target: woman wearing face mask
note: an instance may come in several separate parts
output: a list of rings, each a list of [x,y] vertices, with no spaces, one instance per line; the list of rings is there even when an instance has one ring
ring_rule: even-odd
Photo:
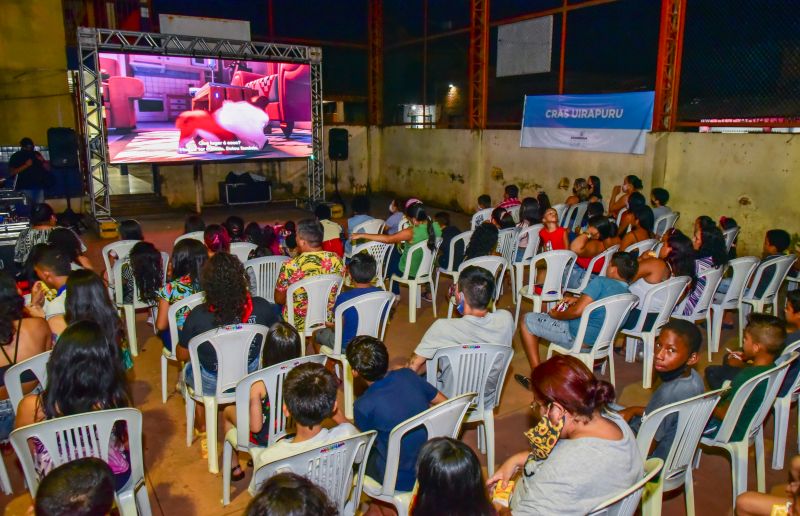
[[[641,179],[634,175],[629,175],[625,177],[622,185],[618,185],[614,186],[611,196],[611,203],[609,207],[609,213],[615,216],[617,215],[619,211],[627,206],[628,198],[631,193],[640,191],[643,187]]]
[[[399,224],[403,217],[403,213],[398,207],[398,203],[396,199],[392,199],[389,206],[389,212],[392,214],[385,220],[386,233],[390,235],[398,232]]]
[[[488,481],[489,487],[497,484],[502,488],[520,471],[510,502],[511,514],[587,514],[593,508],[611,496],[625,490],[643,476],[643,461],[630,428],[619,416],[602,410],[615,398],[613,385],[595,378],[591,371],[577,358],[566,355],[557,355],[535,367],[531,375],[532,407],[542,417],[537,426],[526,433],[532,447],[509,458]]]

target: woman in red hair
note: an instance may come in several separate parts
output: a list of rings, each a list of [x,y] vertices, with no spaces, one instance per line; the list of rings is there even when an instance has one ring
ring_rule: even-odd
[[[607,382],[596,379],[591,370],[577,358],[566,355],[557,355],[540,364],[532,371],[531,386],[533,401],[531,408],[541,416],[538,424],[526,433],[531,445],[531,450],[518,453],[509,458],[488,481],[488,485],[498,484],[503,489],[516,473],[520,472],[510,502],[511,514],[586,514],[606,499],[625,490],[643,476],[643,460],[639,452],[633,433],[621,417],[605,409],[615,398],[614,387]]]

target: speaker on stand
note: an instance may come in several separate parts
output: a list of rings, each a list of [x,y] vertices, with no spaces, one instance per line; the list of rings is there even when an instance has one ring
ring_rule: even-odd
[[[342,205],[344,203],[338,188],[338,162],[343,161],[348,159],[349,149],[349,144],[348,140],[349,136],[347,129],[341,128],[331,128],[328,135],[329,147],[329,159],[334,162],[334,184],[335,192],[332,200]]]
[[[67,207],[65,211],[57,216],[60,224],[78,230],[82,218],[71,209],[71,197],[74,193],[79,196],[82,190],[80,175],[78,136],[73,128],[55,127],[47,130],[48,145],[51,168],[53,173],[58,173],[58,176],[53,178],[53,190],[58,194],[63,194],[67,202]]]

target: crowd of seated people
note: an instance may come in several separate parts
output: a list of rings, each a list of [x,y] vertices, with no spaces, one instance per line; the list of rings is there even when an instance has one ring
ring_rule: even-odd
[[[367,476],[382,483],[388,462],[398,463],[396,490],[416,492],[410,514],[477,514],[481,515],[585,513],[642,477],[644,464],[635,439],[644,416],[662,407],[732,382],[708,424],[707,435],[714,435],[742,383],[781,362],[784,346],[800,338],[800,291],[789,291],[784,319],[756,313],[749,317],[741,350],[726,353],[720,364],[696,371],[704,336],[694,323],[671,318],[655,342],[653,367],[659,382],[645,406],[616,407],[615,389],[582,361],[562,353],[543,361],[539,345],[546,343],[571,348],[586,307],[592,302],[629,292],[641,301],[651,289],[676,276],[691,278],[673,313],[690,315],[706,289],[703,270],[725,266],[731,258],[721,228],[709,217],[697,217],[690,237],[673,228],[663,234],[656,252],[625,252],[625,247],[654,237],[654,219],[669,213],[669,192],[662,188],[651,189],[651,206],[646,206],[641,179],[631,175],[613,189],[606,207],[599,176],[577,179],[565,204],[588,203],[587,216],[567,230],[544,192],[520,199],[520,188],[508,184],[497,207],[483,194],[477,206],[493,211],[452,258],[456,267],[466,259],[499,254],[498,235],[507,228],[522,230],[541,224],[536,252],[571,250],[579,258],[569,276],[573,288],[589,275],[586,288],[549,311],[527,313],[515,329],[511,313],[493,305],[498,284],[490,271],[472,265],[461,271],[449,297],[459,316],[433,321],[404,367],[391,368],[388,347],[376,336],[357,335],[357,313],[352,309],[343,315],[342,348],[355,381],[364,387],[352,406],[352,421],[336,400],[341,381],[326,367],[312,362],[294,367],[286,376],[279,407],[262,382],[253,383],[249,395],[249,433],[257,451],[248,467],[234,453],[230,464],[232,481],[243,481],[248,470],[372,429],[378,433],[365,467]],[[120,261],[122,303],[137,301],[156,308],[153,324],[165,348],[183,363],[184,384],[192,387],[198,374],[204,395],[215,394],[219,360],[209,342],[198,346],[198,371],[194,370],[189,351],[189,341],[208,330],[241,324],[258,324],[270,328],[263,343],[258,335],[249,345],[247,372],[258,371],[334,345],[334,308],[361,295],[382,291],[375,282],[384,265],[368,253],[350,254],[359,242],[380,242],[392,246],[385,265],[389,274],[417,276],[422,255],[408,252],[416,243],[438,251],[437,265],[451,264],[448,243],[461,233],[447,212],[435,213],[419,199],[392,200],[381,233],[360,232],[356,227],[373,219],[368,197],[354,197],[349,219],[333,220],[330,206],[320,205],[310,218],[267,226],[231,215],[222,224],[207,224],[198,216],[187,217],[183,233],[203,236],[177,240],[167,263],[136,220],[120,222],[120,239],[135,242],[128,253],[107,256],[112,268]],[[116,300],[108,293],[112,272],[91,263],[79,235],[57,226],[49,205],[38,205],[31,229],[21,234],[14,257],[22,271],[17,279],[0,272],[0,370],[49,350],[46,386],[23,374],[24,396],[15,415],[5,387],[0,384],[0,441],[7,440],[12,429],[68,415],[133,406],[129,374],[134,362]],[[399,423],[445,401],[454,379],[447,363],[430,363],[437,351],[448,346],[481,343],[510,347],[518,329],[531,374],[515,374],[516,380],[531,392],[537,425],[526,433],[532,448],[506,458],[490,478],[484,478],[476,454],[460,440],[428,437],[421,428],[405,436],[397,458],[387,457],[391,430]],[[126,427],[114,427],[107,463],[87,458],[56,468],[35,440],[30,447],[43,478],[35,503],[36,514],[54,514],[68,506],[76,514],[106,514],[110,492],[126,483],[132,467]],[[337,514],[326,492],[301,476],[282,472],[252,490],[246,514]],[[347,277],[346,288],[329,292],[327,323],[310,334],[305,323],[309,299],[303,290],[286,299],[291,285],[320,274]],[[231,243],[255,244],[247,259],[285,255],[274,288],[274,302],[256,296],[242,260],[231,254]],[[763,261],[792,252],[787,231],[773,228],[764,236]],[[740,497],[740,514],[763,514],[786,500],[748,492]],[[282,411],[297,424],[293,434],[269,446],[271,411]],[[676,418],[661,426],[648,456],[665,458],[676,434]],[[177,343],[170,337],[169,307],[201,291],[205,302],[176,313]],[[582,349],[590,349],[606,317],[598,310],[589,317]],[[736,431],[746,427],[766,394],[758,389],[743,409]],[[195,404],[195,435],[201,438],[201,454],[208,451],[203,405]],[[487,379],[487,397],[501,388],[502,367],[493,367]],[[238,425],[235,405],[222,410],[225,434]],[[761,296],[775,271],[773,265],[751,289]],[[533,239],[518,239],[515,260],[521,261]],[[590,267],[591,260],[616,244],[621,250]],[[389,506],[372,501],[369,514],[387,513]],[[427,382],[424,374],[429,367],[438,368],[435,385]],[[637,306],[622,326],[629,328],[640,318]],[[800,365],[792,364],[784,389],[797,377]],[[511,491],[506,500],[492,494]],[[730,283],[726,278],[719,287],[723,293]],[[798,460],[789,465],[797,476]],[[64,499],[64,491],[81,495]],[[77,480],[66,484],[65,474]]]

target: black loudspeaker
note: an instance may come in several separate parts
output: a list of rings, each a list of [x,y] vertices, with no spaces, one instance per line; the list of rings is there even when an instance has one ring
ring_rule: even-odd
[[[329,131],[329,158],[334,161],[347,160],[348,158],[348,141],[349,135],[347,129],[341,128],[331,128]]]
[[[78,141],[76,132],[71,128],[57,127],[48,129],[47,133],[50,163],[55,168],[78,168],[79,164],[78,155]]]

